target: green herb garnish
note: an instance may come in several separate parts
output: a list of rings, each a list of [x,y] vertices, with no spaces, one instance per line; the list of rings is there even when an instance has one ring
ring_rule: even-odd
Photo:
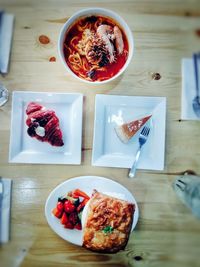
[[[104,227],[102,231],[105,233],[112,233],[114,229],[112,226],[106,226],[105,229]]]

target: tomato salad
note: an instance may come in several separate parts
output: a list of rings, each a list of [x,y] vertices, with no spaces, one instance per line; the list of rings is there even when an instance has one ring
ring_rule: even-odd
[[[65,228],[69,229],[73,229],[82,230],[81,220],[82,212],[83,209],[90,198],[88,195],[79,189],[75,189],[75,190],[69,192],[65,195],[61,197],[58,198],[57,206],[53,209],[52,214],[53,212],[54,216],[58,218]]]

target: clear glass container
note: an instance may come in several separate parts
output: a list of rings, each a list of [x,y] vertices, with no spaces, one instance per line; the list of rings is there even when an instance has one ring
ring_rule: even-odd
[[[9,93],[6,87],[0,82],[0,106],[2,106],[8,101]]]

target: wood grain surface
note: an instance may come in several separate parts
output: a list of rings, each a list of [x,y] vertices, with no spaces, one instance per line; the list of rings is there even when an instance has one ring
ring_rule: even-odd
[[[0,176],[13,178],[13,186],[11,220],[11,242],[0,247],[0,267],[7,267],[21,266],[26,267],[68,266],[121,267],[129,266],[168,267],[200,267],[200,221],[193,217],[190,212],[177,198],[172,188],[172,183],[177,176],[188,170],[200,174],[200,121],[181,121],[181,59],[185,57],[191,57],[193,52],[200,49],[200,1],[174,0],[146,0],[119,1],[115,0],[105,1],[57,0],[30,1],[20,0],[1,0],[0,7],[15,15],[15,26],[9,74],[0,78],[9,90],[10,94],[9,102],[4,106],[0,108]],[[44,214],[44,207],[46,199],[53,188],[63,181],[79,175],[94,175],[107,177],[124,185],[133,193],[138,202],[140,213],[139,223],[131,236],[125,251],[113,255],[94,253],[82,248],[71,244],[58,237],[47,224]],[[151,96],[167,96],[165,171],[160,172],[150,171],[138,171],[135,180],[127,179],[128,170],[124,169],[92,167],[91,161],[93,134],[95,97],[96,93],[105,94]],[[12,92],[17,90],[41,92],[77,92],[85,95],[84,103],[82,143],[82,162],[81,166],[54,165],[8,164]],[[57,43],[60,30],[64,22],[75,12],[83,8],[96,6],[108,8],[116,12],[124,18],[130,27],[134,37],[135,45],[134,57],[125,73],[117,80],[105,85],[97,86],[89,85],[78,81],[65,71],[58,57],[57,48]],[[45,44],[41,44],[41,36],[45,40]]]

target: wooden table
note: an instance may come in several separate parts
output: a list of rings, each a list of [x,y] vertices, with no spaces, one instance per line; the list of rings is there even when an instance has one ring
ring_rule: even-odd
[[[11,241],[0,248],[0,263],[1,267],[14,266],[99,266],[111,266],[115,267],[134,266],[168,266],[173,267],[200,266],[200,223],[179,200],[172,189],[172,183],[176,176],[188,170],[200,173],[200,155],[199,151],[200,139],[200,123],[196,121],[181,121],[181,58],[186,57],[191,57],[193,51],[198,51],[200,42],[199,31],[200,1],[165,0],[137,1],[102,1],[98,3],[94,1],[68,0],[49,1],[1,0],[1,7],[15,15],[16,19],[10,70],[9,74],[0,78],[10,91],[10,100],[5,106],[0,108],[0,176],[13,178],[12,210],[11,221]],[[132,192],[137,199],[140,211],[140,216],[138,224],[130,239],[125,251],[112,255],[94,253],[80,247],[71,244],[58,237],[48,226],[44,214],[44,207],[46,199],[52,189],[62,182],[73,177],[82,175],[94,175],[107,177],[124,185]],[[136,179],[131,180],[127,179],[128,169],[104,168],[91,166],[95,97],[96,93],[105,94],[151,96],[167,96],[166,151],[165,170],[160,172],[152,171],[138,171]],[[47,91],[58,92],[77,92],[85,94],[83,126],[82,162],[81,166],[54,165],[9,164],[8,159],[12,92],[17,90],[43,92]],[[96,87],[78,81],[66,73],[58,57],[57,50],[57,43],[59,32],[64,22],[77,10],[91,6],[105,7],[115,11],[125,18],[133,33],[135,41],[135,52],[133,60],[127,70],[121,78],[109,84]],[[38,38],[42,35],[48,36],[50,42],[46,44],[41,44]],[[154,73],[160,73],[160,79],[155,79]]]

